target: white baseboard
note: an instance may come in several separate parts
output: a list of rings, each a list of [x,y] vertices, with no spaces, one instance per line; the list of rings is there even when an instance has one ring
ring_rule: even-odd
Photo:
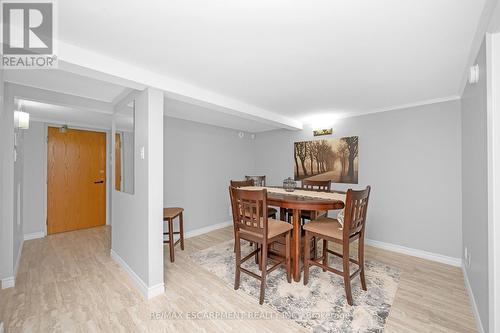
[[[162,294],[165,292],[164,283],[161,283],[151,287],[148,287],[144,281],[139,277],[121,257],[112,249],[111,250],[110,255],[127,273],[144,298],[149,299]]]
[[[2,289],[4,289],[11,288],[15,286],[15,277],[12,276],[12,277],[3,278],[1,281],[2,285]]]
[[[165,293],[165,288],[164,283],[160,283],[156,285],[148,288],[148,295],[147,299],[150,299],[163,294]]]
[[[24,235],[24,239],[25,241],[34,239],[43,238],[45,237],[45,233],[42,231],[38,232],[31,233],[25,234]]]
[[[424,259],[458,267],[461,267],[462,263],[461,258],[456,258],[442,255],[417,249],[410,248],[394,244],[368,239],[366,239],[364,244],[379,248],[408,255]]]
[[[227,227],[233,224],[233,220],[229,220],[231,221],[228,221],[212,225],[189,231],[185,233],[185,239],[201,235],[215,230]]]
[[[17,277],[17,273],[18,269],[22,254],[23,247],[24,243],[24,239],[23,238],[19,247],[18,254],[14,268],[14,278]]]
[[[17,257],[16,262],[14,266],[14,276],[9,277],[1,279],[2,284],[1,288],[4,289],[15,287],[15,282],[22,254],[23,247],[24,243],[24,240],[22,240],[20,245],[19,248]]]
[[[467,272],[465,268],[465,264],[463,262],[461,266],[463,273],[466,289],[468,293],[471,305],[472,311],[474,315],[478,332],[480,333],[484,333],[485,332],[483,327],[482,324],[477,306],[470,283],[468,277]]]
[[[151,287],[147,287],[146,283],[140,278],[120,256],[111,248],[110,256],[127,272],[134,284],[145,298],[149,299],[159,295],[164,294],[165,290],[164,283],[161,283]],[[185,239],[193,237],[207,233],[212,231],[230,226],[233,223],[232,220],[212,225],[190,231],[185,233]]]

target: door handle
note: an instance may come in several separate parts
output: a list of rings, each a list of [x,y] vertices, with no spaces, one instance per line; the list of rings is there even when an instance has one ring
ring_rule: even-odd
[[[95,181],[94,184],[100,184],[105,182],[102,180],[100,181]]]

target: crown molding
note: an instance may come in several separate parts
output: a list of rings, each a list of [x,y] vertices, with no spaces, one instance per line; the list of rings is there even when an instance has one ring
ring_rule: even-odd
[[[428,105],[441,103],[459,100],[462,98],[458,95],[452,95],[444,97],[438,98],[425,100],[409,103],[379,108],[374,109],[365,111],[361,111],[352,113],[339,117],[340,119],[356,117],[366,115],[385,112],[399,110]]]

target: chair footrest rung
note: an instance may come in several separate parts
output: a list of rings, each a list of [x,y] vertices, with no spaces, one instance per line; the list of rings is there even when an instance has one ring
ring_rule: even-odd
[[[320,267],[329,271],[336,274],[343,276],[343,272],[326,265],[324,265],[322,264],[324,263],[313,260],[311,260],[309,261],[310,265],[314,265]]]
[[[267,270],[266,274],[269,274],[270,273],[280,266],[284,263],[284,261],[280,261],[278,262],[273,266],[269,269]]]
[[[244,268],[241,268],[240,266],[240,271],[245,273],[259,280],[263,279],[262,278],[262,277]]]
[[[361,272],[361,269],[360,268],[358,269],[353,273],[351,274],[349,278],[352,280],[355,276]]]
[[[178,239],[174,242],[174,246],[175,246],[180,243],[181,239],[180,238]],[[169,244],[171,243],[169,239],[165,239],[164,238],[163,243],[169,243]]]
[[[253,257],[259,250],[257,249],[255,250],[254,250],[250,253],[240,260],[240,263],[244,263],[245,262],[249,259]]]
[[[329,249],[327,249],[326,252],[327,252],[341,258],[343,258],[343,255],[339,253]],[[351,258],[349,258],[349,261],[358,265],[359,265],[359,261],[355,259]]]

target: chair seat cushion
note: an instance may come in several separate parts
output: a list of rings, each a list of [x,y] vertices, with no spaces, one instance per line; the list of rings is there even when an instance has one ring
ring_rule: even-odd
[[[304,225],[303,229],[312,232],[329,237],[341,240],[343,239],[343,231],[342,226],[337,219],[329,218],[325,217],[321,217],[317,219]]]
[[[294,228],[291,224],[281,221],[269,218],[268,221],[268,239],[273,238],[278,235],[283,234]],[[247,234],[254,236],[261,237],[262,237],[260,234],[250,231],[242,229],[239,230],[242,235]]]

